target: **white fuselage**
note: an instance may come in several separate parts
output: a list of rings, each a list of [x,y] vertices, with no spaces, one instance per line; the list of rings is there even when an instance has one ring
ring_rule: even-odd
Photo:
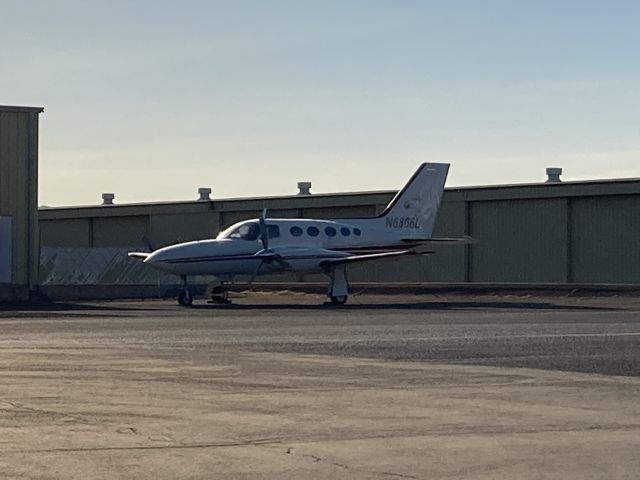
[[[383,218],[376,222],[370,219],[339,221],[300,219],[267,219],[269,250],[274,249],[286,256],[286,263],[274,261],[264,262],[259,253],[265,251],[258,232],[258,220],[248,220],[235,224],[219,234],[218,238],[177,244],[159,249],[146,258],[145,263],[164,271],[178,275],[211,275],[218,276],[253,275],[260,265],[260,274],[288,271],[301,272],[321,272],[320,263],[324,260],[346,257],[355,253],[375,253],[407,247],[398,241],[398,228],[386,227]]]
[[[213,239],[184,243],[166,247],[149,254],[136,252],[130,254],[161,270],[186,277],[192,275],[212,275],[220,277],[232,277],[236,275],[256,275],[283,271],[302,272],[326,272],[332,280],[332,291],[337,296],[334,280],[337,276],[346,293],[346,282],[343,273],[348,263],[377,260],[406,254],[410,248],[431,237],[448,170],[449,164],[423,163],[405,186],[391,201],[379,216],[370,218],[338,220],[289,219],[267,219],[265,211],[260,219],[247,220],[233,225]]]

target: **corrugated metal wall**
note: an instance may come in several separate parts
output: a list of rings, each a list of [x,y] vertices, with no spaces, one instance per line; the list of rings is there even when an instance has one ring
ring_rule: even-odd
[[[568,241],[566,224],[567,218],[566,203],[565,199],[531,199],[520,200],[479,201],[471,204],[471,234],[478,242],[471,250],[470,280],[478,282],[492,282],[498,280],[504,282],[530,282],[551,283],[564,282],[566,278],[567,248]]]
[[[541,184],[453,189],[446,190],[436,224],[435,236],[446,237],[473,236],[479,243],[466,247],[444,246],[436,248],[436,254],[428,257],[351,266],[349,277],[353,281],[521,282],[546,283],[640,283],[640,179],[605,182],[575,182],[552,185]],[[124,206],[65,209],[47,209],[42,211],[42,240],[44,245],[54,247],[78,246],[104,247],[141,246],[144,234],[157,247],[176,242],[212,237],[220,230],[238,221],[258,216],[265,206],[271,217],[343,218],[374,215],[383,209],[395,192],[229,200]],[[321,279],[321,276],[308,276],[307,279]]]
[[[0,106],[0,216],[12,218],[12,254],[11,285],[22,286],[28,291],[34,289],[38,282],[39,248],[37,197],[38,141],[38,115],[43,109],[37,108]]]
[[[640,283],[640,195],[622,195],[613,197],[590,197],[573,199],[571,203],[571,251],[570,274],[572,282],[587,283],[597,282],[614,283]]]

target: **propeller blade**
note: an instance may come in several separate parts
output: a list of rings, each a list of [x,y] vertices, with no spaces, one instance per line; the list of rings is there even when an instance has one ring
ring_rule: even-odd
[[[260,265],[261,268],[262,264],[270,265],[274,264],[281,268],[290,268],[290,264],[280,255],[276,253],[271,250],[261,250],[255,254],[256,257],[260,257],[263,261]]]
[[[145,247],[148,251],[153,252],[155,249],[150,239],[145,235],[143,235],[141,239],[142,242]]]
[[[261,260],[258,264],[257,268],[255,270],[251,276],[248,282],[248,285],[251,286],[259,273],[259,272],[261,268],[264,263],[265,262]]]
[[[266,224],[266,220],[267,208],[264,208],[261,216],[259,220],[260,239],[265,250],[268,249],[268,230]]]
[[[280,256],[278,256],[273,258],[273,262],[277,264],[282,268],[286,268],[284,269],[290,268],[290,264]]]

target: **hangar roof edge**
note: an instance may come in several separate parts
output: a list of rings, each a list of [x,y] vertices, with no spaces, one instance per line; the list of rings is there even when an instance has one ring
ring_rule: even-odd
[[[209,201],[187,200],[161,201],[121,203],[113,205],[104,206],[99,204],[87,205],[42,206],[38,207],[45,210],[94,209],[106,210],[121,207],[138,207],[180,205],[206,205],[214,203],[233,202],[250,202],[262,200],[272,200],[311,199],[332,198],[348,196],[394,195],[398,190],[379,190],[376,191],[336,192],[328,193],[315,193],[311,195],[283,195],[248,197],[213,198]],[[617,179],[595,180],[563,181],[559,183],[529,183],[446,187],[445,191],[452,192],[494,190],[505,190],[521,188],[559,189],[563,187],[572,187],[606,185],[637,183],[640,189],[640,177]]]
[[[564,181],[552,183],[540,182],[517,183],[511,184],[479,185],[470,186],[448,187],[444,190],[471,190],[494,189],[502,189],[530,187],[539,187],[541,188],[569,186],[591,185],[606,184],[631,183],[640,183],[640,177],[631,177],[630,178],[579,180]]]
[[[210,203],[235,202],[266,200],[277,200],[306,199],[334,197],[358,195],[384,195],[397,193],[393,190],[382,190],[380,191],[339,192],[327,193],[321,193],[301,196],[293,194],[291,195],[281,195],[245,197],[212,198],[208,201],[192,200],[158,201],[154,202],[142,202],[120,203],[105,206],[100,204],[88,205],[52,206],[41,206],[38,208],[51,209],[73,209],[96,208],[106,209],[111,208],[129,206],[173,205],[194,204],[206,205]]]
[[[42,113],[45,109],[42,107],[20,106],[0,105],[0,112],[28,113]]]

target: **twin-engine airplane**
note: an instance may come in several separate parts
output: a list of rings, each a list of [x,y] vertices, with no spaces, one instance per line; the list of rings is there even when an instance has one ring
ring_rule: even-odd
[[[236,275],[251,275],[250,283],[258,275],[284,272],[323,273],[329,276],[328,296],[333,304],[345,304],[348,296],[347,266],[351,264],[412,255],[424,255],[434,253],[425,250],[425,246],[436,244],[467,244],[473,241],[469,238],[431,238],[448,171],[449,164],[423,163],[406,185],[392,200],[378,217],[337,220],[287,219],[266,218],[266,208],[260,218],[239,222],[218,234],[217,238],[171,245],[149,253],[130,252],[128,256],[142,259],[147,264],[162,271],[181,276],[184,284],[177,301],[182,305],[191,305],[193,298],[186,283],[189,275],[211,275],[221,278],[232,278]]]

